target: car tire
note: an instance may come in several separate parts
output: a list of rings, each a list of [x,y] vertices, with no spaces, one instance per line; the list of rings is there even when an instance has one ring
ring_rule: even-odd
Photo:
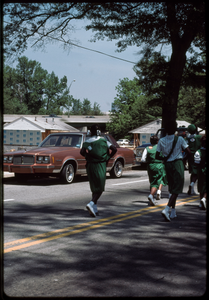
[[[63,168],[61,172],[61,176],[60,176],[62,181],[67,184],[69,184],[73,182],[75,175],[75,169],[73,165],[74,164],[69,163],[67,164],[66,164]]]
[[[110,172],[110,176],[114,178],[118,178],[122,177],[123,169],[123,165],[121,161],[119,160],[117,160],[114,165]]]

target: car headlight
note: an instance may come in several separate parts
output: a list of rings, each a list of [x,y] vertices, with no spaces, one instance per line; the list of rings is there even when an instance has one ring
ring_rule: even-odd
[[[139,149],[137,149],[136,152],[136,156],[137,156],[141,157],[143,152],[143,150]]]
[[[13,161],[13,156],[9,155],[8,156],[4,156],[4,161],[3,159],[4,163],[12,163]]]
[[[50,161],[50,157],[48,156],[37,156],[36,162],[39,163],[49,163]]]

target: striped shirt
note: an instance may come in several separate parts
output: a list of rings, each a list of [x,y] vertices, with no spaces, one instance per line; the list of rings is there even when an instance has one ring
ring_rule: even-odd
[[[159,140],[158,144],[157,145],[157,152],[161,152],[162,150],[162,153],[166,158],[170,152],[171,151],[174,139],[174,134],[172,135],[167,135]],[[185,150],[188,146],[188,145],[184,139],[180,135],[171,155],[170,156],[167,161],[173,161],[177,159],[183,159],[183,157],[182,150]]]

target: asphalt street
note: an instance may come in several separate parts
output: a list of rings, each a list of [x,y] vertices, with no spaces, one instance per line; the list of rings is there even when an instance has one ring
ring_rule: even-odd
[[[167,223],[160,213],[168,202],[168,194],[167,187],[163,187],[162,199],[158,201],[157,206],[148,206],[149,183],[146,171],[134,170],[124,171],[122,179],[113,179],[107,176],[106,189],[98,203],[99,216],[95,218],[91,217],[86,209],[86,205],[90,200],[91,195],[87,176],[82,176],[70,185],[65,185],[55,178],[31,180],[25,183],[18,183],[14,177],[5,177],[3,181],[4,196],[3,209],[4,220],[3,289],[4,295],[11,297],[119,297],[186,297],[203,296],[206,290],[206,211],[199,208],[199,195],[188,196],[189,174],[185,170],[185,181],[184,190],[177,200],[177,218]]]

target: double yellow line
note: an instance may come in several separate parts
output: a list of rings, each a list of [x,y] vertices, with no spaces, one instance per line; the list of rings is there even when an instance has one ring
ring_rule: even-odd
[[[155,206],[150,206],[138,210],[125,213],[113,216],[84,223],[68,227],[37,235],[17,240],[10,242],[4,243],[4,254],[9,252],[19,250],[28,247],[54,240],[60,238],[68,236],[86,231],[93,229],[95,229],[115,223],[134,218],[147,214],[161,210],[163,206],[167,205],[165,203]],[[176,205],[183,205],[183,204],[196,201],[199,198],[194,196],[191,198],[177,200]],[[181,201],[185,199],[187,201]]]

